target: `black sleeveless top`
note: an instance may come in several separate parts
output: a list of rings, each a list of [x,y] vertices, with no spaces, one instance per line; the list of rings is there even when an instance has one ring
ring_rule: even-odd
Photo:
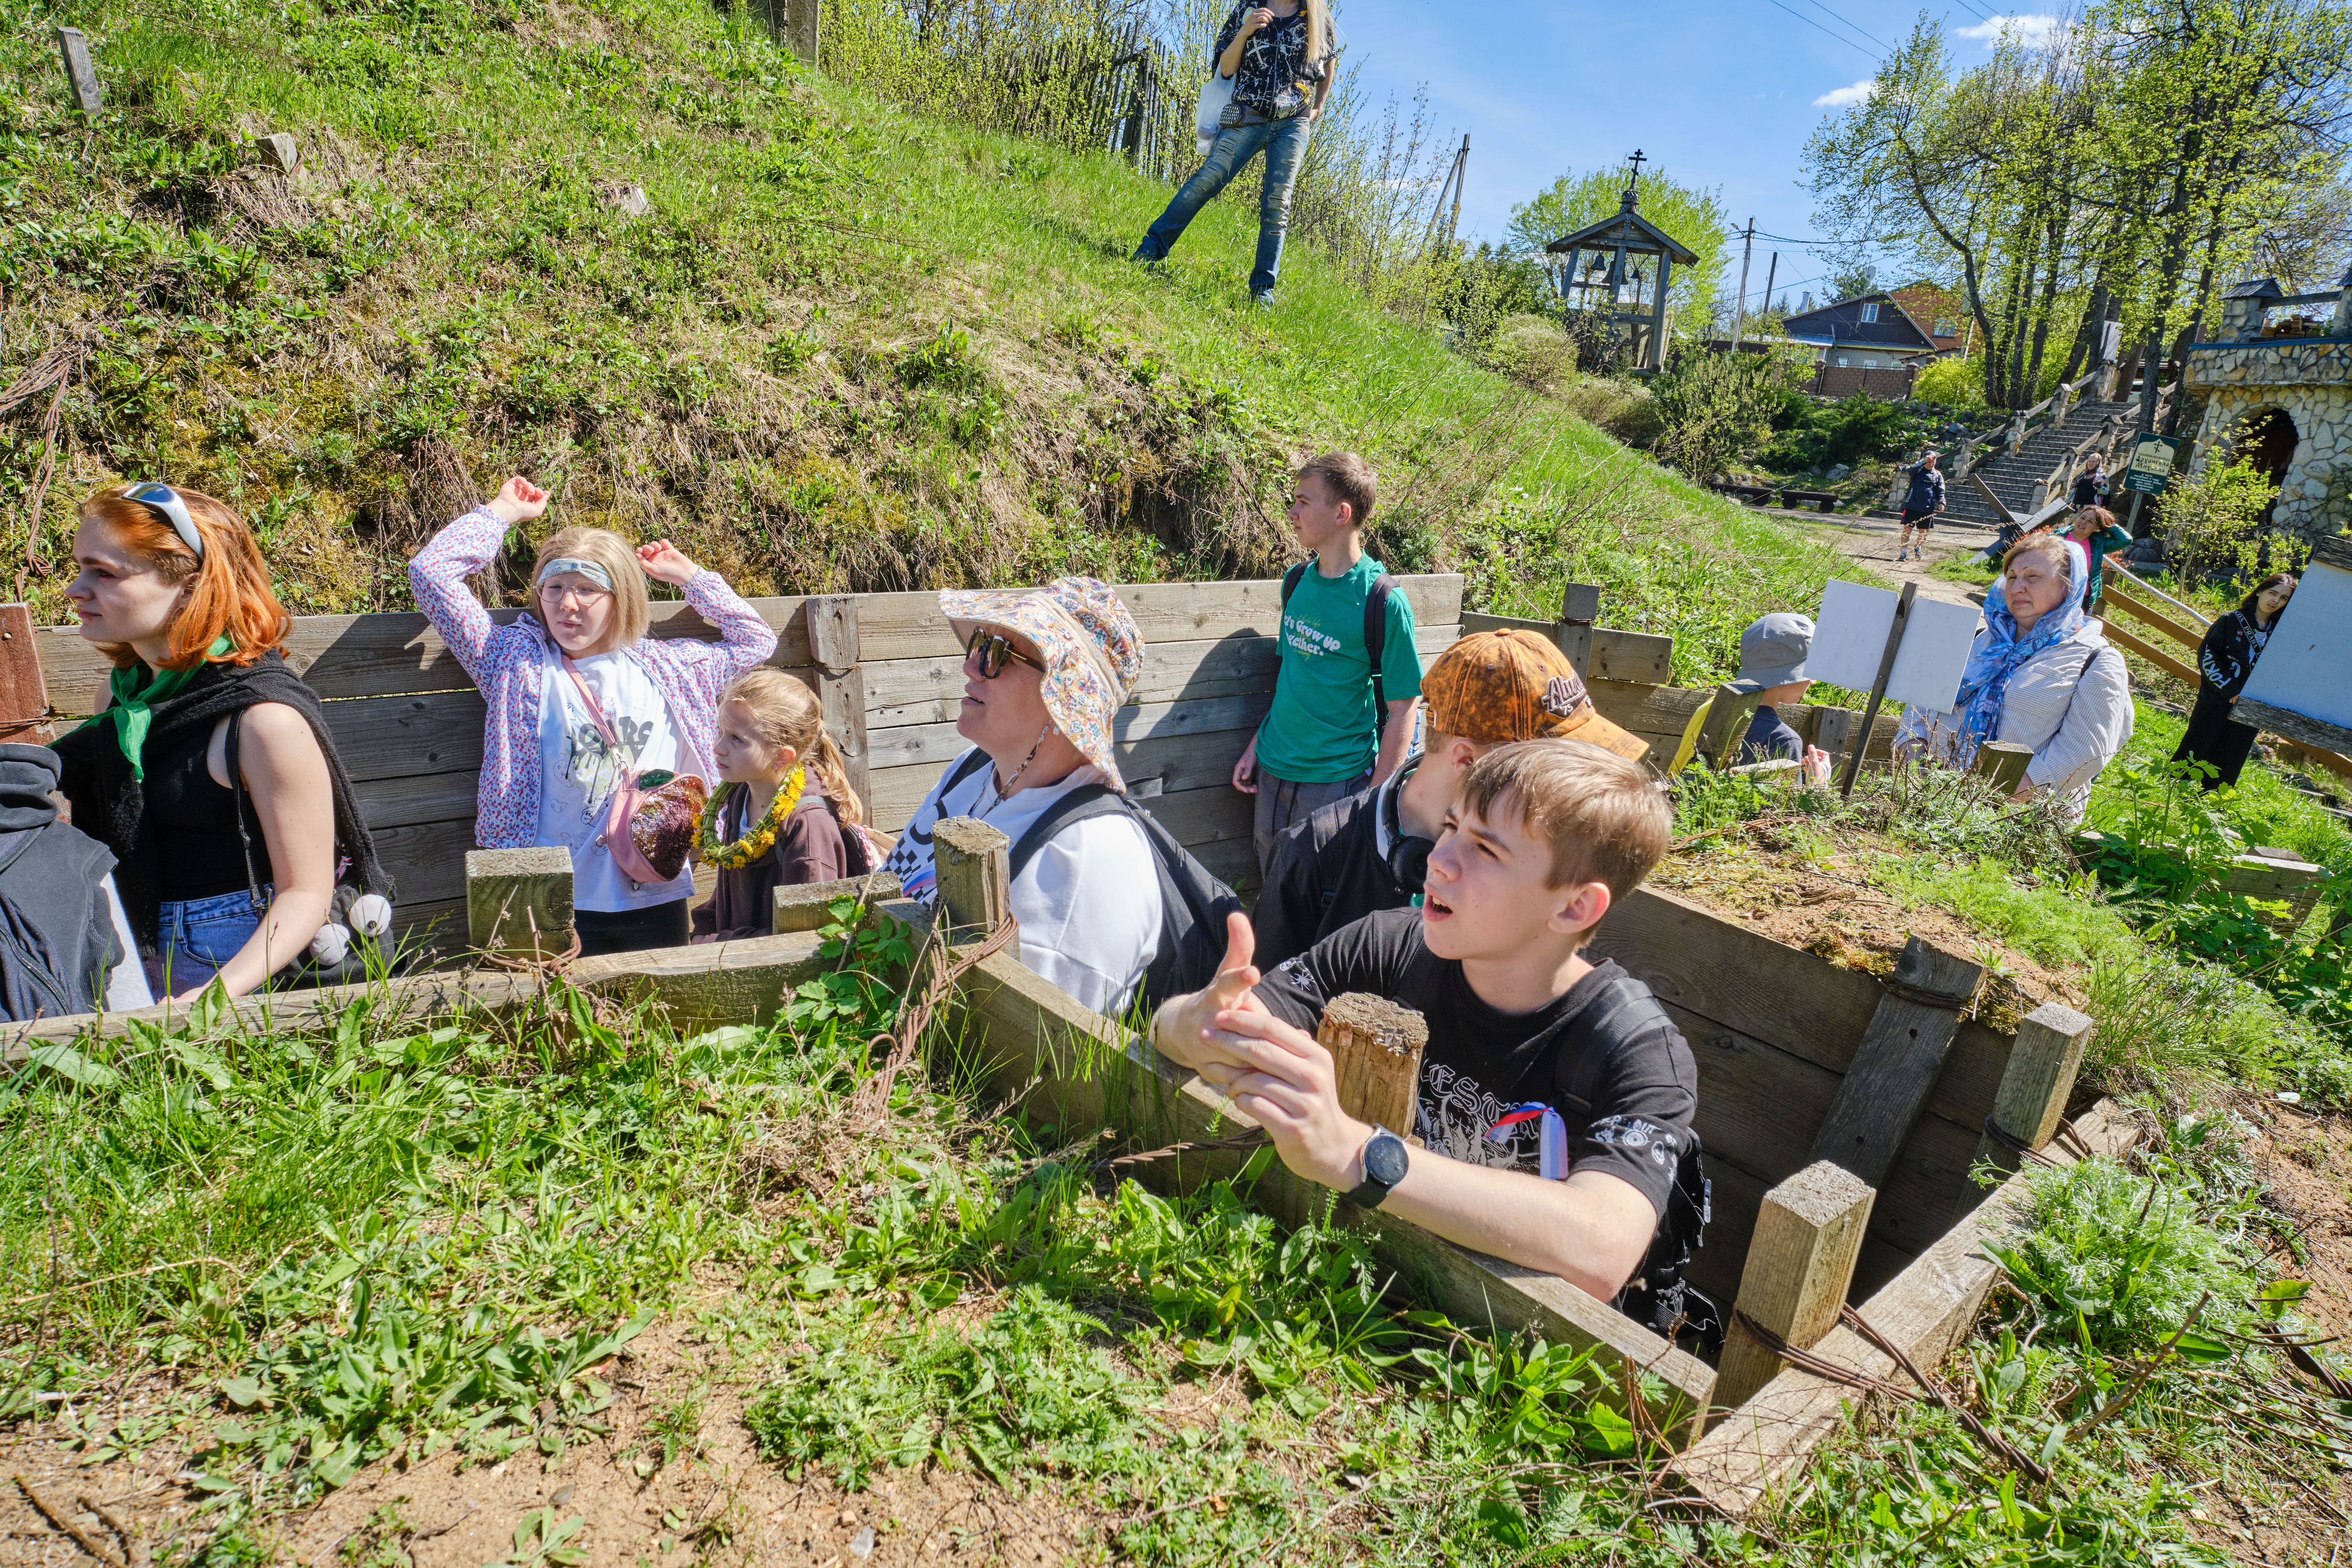
[[[207,727],[150,759],[145,773],[146,810],[166,851],[157,861],[158,897],[167,903],[246,891],[249,886],[244,844],[237,830],[236,794],[214,779],[206,763],[212,732]],[[243,793],[242,806],[253,851],[252,878],[261,884],[274,880],[267,844],[249,791]]]

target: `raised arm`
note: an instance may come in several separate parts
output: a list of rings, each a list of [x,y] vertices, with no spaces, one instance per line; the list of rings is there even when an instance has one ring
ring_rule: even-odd
[[[682,588],[686,601],[722,636],[719,643],[676,642],[662,645],[683,662],[702,695],[713,702],[734,678],[771,658],[778,644],[777,633],[718,573],[698,566],[665,538],[637,548],[640,563],[650,577]]]
[[[497,557],[509,530],[515,524],[544,513],[550,496],[519,476],[509,479],[494,499],[463,515],[437,532],[410,562],[411,589],[419,607],[478,686],[484,679],[482,665],[496,627],[485,607],[467,586],[465,578],[488,566]]]

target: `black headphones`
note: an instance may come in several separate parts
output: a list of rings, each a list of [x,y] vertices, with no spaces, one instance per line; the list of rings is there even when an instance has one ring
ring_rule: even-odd
[[[1400,802],[1405,777],[1419,763],[1416,757],[1402,773],[1394,789],[1387,790],[1386,824],[1391,841],[1385,860],[1394,881],[1406,894],[1418,895],[1423,891],[1428,860],[1435,847],[1433,839],[1406,835],[1402,831]]]

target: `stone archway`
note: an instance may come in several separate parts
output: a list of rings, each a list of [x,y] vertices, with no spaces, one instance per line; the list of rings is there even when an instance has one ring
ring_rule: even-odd
[[[2235,453],[2273,485],[2283,487],[2290,471],[2301,436],[2291,415],[2284,407],[2273,406],[2247,416],[2235,444]],[[2279,502],[2275,496],[2259,519],[2263,527],[2273,524]]]

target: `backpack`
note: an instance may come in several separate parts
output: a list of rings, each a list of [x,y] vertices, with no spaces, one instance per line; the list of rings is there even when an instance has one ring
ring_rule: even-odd
[[[1706,1177],[1699,1140],[1694,1130],[1680,1157],[1665,1208],[1643,1262],[1612,1306],[1662,1336],[1679,1341],[1707,1360],[1719,1355],[1726,1325],[1719,1305],[1683,1278],[1711,1218],[1711,1182]],[[1561,1057],[1554,1087],[1555,1102],[1564,1110],[1591,1118],[1593,1094],[1605,1053],[1585,1051]],[[1647,986],[1630,976],[1618,976],[1603,993],[1591,1026],[1597,1035],[1626,1015],[1673,1025]]]
[[[5,836],[15,841],[0,849],[0,1016],[17,1023],[89,1012],[105,994],[110,973],[123,958],[103,888],[114,858],[103,847],[65,824],[55,822]]]
[[[1139,824],[1152,850],[1161,897],[1162,916],[1158,952],[1146,972],[1139,994],[1154,1009],[1168,997],[1201,989],[1213,980],[1225,952],[1227,915],[1245,910],[1242,899],[1181,845],[1150,813],[1107,784],[1094,784],[1072,791],[1029,826],[1010,851],[1010,879],[1016,881],[1038,851],[1066,826],[1097,816],[1123,813]],[[990,762],[986,752],[975,749],[950,774],[940,791],[942,796]]]
[[[1375,705],[1375,742],[1384,731],[1387,713],[1382,670],[1385,645],[1385,607],[1391,594],[1397,586],[1395,577],[1383,572],[1375,579],[1367,595],[1362,632],[1370,668]],[[1290,568],[1282,579],[1280,599],[1285,610],[1310,562],[1300,562]]]

